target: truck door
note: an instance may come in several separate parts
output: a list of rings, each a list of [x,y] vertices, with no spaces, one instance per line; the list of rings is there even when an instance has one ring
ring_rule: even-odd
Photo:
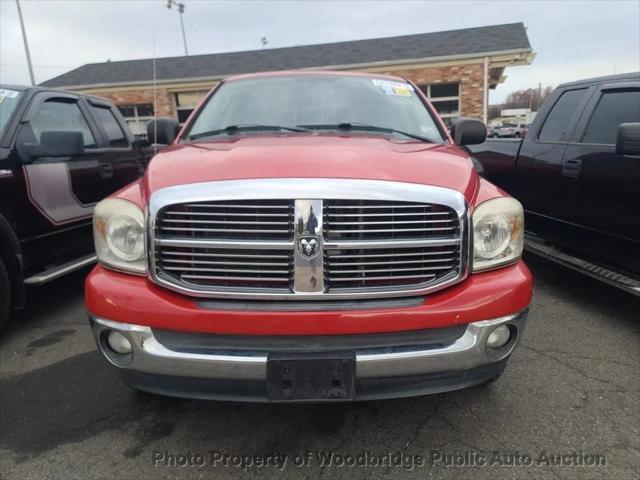
[[[621,259],[620,248],[628,249],[630,256],[635,250],[636,271],[640,271],[640,203],[637,196],[640,189],[640,158],[616,154],[615,145],[620,123],[640,123],[640,81],[601,85],[591,99],[565,155],[564,164],[574,167],[577,184],[577,210],[576,223],[590,230],[590,236],[599,238],[598,245],[590,245],[590,249],[602,249],[598,256],[605,259],[613,249],[617,259]]]
[[[71,158],[37,158],[25,163],[24,172],[31,201],[52,224],[58,226],[90,218],[95,204],[107,196],[139,178],[144,172],[145,164],[139,148],[134,145],[134,140],[121,119],[117,117],[111,104],[96,99],[89,102],[84,98],[71,95],[46,93],[36,100],[21,130],[19,142],[37,144],[43,131],[56,131],[65,130],[82,131],[85,142],[83,154]]]
[[[534,132],[530,132],[520,150],[517,167],[518,173],[516,183],[511,193],[521,201],[527,211],[538,216],[562,219],[570,218],[574,207],[575,199],[562,169],[562,159],[577,118],[585,99],[587,88],[577,88],[560,92],[547,107],[547,112],[541,111],[538,115],[546,115],[540,127]]]
[[[20,145],[38,145],[43,131],[81,131],[84,142],[84,153],[71,157],[45,157],[27,158],[22,153],[23,169],[29,200],[47,221],[32,226],[37,231],[30,231],[31,235],[51,233],[52,228],[80,222],[89,222],[93,211],[93,205],[100,199],[100,189],[96,187],[95,179],[98,175],[98,149],[100,140],[99,133],[93,126],[78,102],[78,96],[59,93],[42,93],[35,96],[24,118],[18,134],[18,152],[24,152]]]
[[[528,214],[528,221],[534,232],[539,233],[538,229],[546,229],[559,220],[570,222],[574,215],[576,200],[574,188],[575,179],[563,168],[563,157],[576,122],[590,92],[585,86],[559,91],[537,115],[545,120],[534,130],[529,131],[520,150],[517,162],[517,174],[510,193],[520,200]]]

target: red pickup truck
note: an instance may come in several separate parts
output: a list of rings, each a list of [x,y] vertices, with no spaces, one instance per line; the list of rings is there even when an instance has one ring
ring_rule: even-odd
[[[412,396],[461,388],[497,379],[524,330],[533,280],[521,258],[524,230],[522,205],[479,176],[467,152],[457,146],[485,141],[485,125],[474,119],[458,119],[450,133],[420,90],[405,79],[383,75],[336,72],[281,72],[233,77],[221,82],[200,105],[180,132],[172,119],[158,119],[150,125],[149,139],[170,145],[154,157],[142,179],[95,206],[94,235],[99,262],[86,280],[86,302],[98,348],[127,384],[139,390],[184,397],[257,401],[337,401]]]

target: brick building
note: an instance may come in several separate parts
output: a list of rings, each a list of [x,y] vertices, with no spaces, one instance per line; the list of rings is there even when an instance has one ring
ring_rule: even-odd
[[[408,78],[424,91],[446,121],[462,115],[486,119],[489,90],[505,80],[504,71],[507,66],[531,64],[535,54],[531,47],[523,23],[509,24],[403,36],[261,50],[165,58],[155,60],[156,89],[154,89],[154,60],[148,59],[88,64],[44,82],[42,85],[98,95],[112,99],[121,110],[135,134],[143,134],[148,120],[154,116],[174,116],[182,123],[204,95],[223,78],[230,75],[262,71],[298,69],[319,69],[346,70],[387,73]]]

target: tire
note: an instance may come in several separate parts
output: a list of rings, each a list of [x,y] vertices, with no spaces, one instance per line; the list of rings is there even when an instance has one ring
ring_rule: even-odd
[[[6,324],[9,315],[11,302],[11,288],[9,276],[4,263],[0,258],[0,332]]]

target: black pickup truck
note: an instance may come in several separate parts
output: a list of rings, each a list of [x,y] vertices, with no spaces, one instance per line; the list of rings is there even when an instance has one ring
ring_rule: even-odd
[[[25,303],[25,286],[40,285],[94,262],[91,219],[94,205],[103,198],[135,180],[143,174],[151,151],[144,142],[135,139],[118,110],[106,99],[37,87],[8,86],[0,86],[0,330],[5,323],[11,308],[22,308]]]
[[[525,209],[527,237],[526,249],[612,284],[640,296],[640,72],[579,81],[559,86],[541,108],[524,139],[492,140],[468,148],[472,155],[481,165],[485,177],[520,200]]]

